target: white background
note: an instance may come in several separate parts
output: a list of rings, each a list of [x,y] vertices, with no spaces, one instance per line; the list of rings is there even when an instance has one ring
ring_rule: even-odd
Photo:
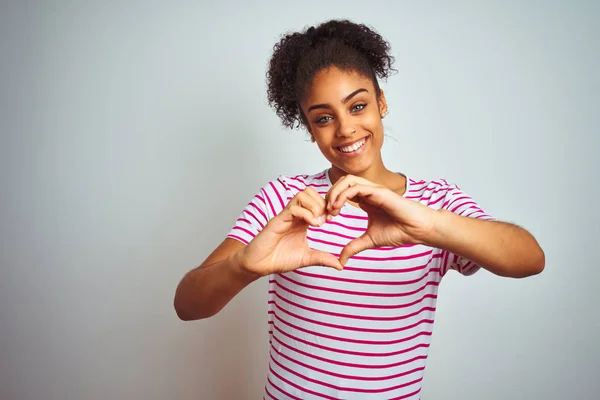
[[[385,121],[384,161],[388,167],[418,179],[446,178],[470,194],[492,215],[530,229],[547,253],[546,271],[525,280],[502,279],[483,271],[468,279],[451,272],[441,284],[436,323],[422,399],[593,399],[600,390],[600,326],[596,292],[600,275],[596,252],[600,235],[598,211],[600,83],[600,3],[592,1],[425,1],[173,2],[41,2],[13,0],[0,5],[0,324],[0,399],[196,399],[261,399],[267,362],[266,280],[254,282],[213,319],[185,323],[178,320],[171,304],[180,277],[199,264],[225,236],[240,212],[260,187],[280,174],[316,173],[328,166],[305,132],[284,130],[267,104],[264,75],[272,47],[282,33],[337,17],[370,24],[391,42],[398,73],[383,84],[391,111]]]

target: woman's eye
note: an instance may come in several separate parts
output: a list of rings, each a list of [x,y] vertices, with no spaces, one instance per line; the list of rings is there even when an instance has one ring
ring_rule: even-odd
[[[330,116],[326,116],[322,117],[316,120],[317,123],[322,124],[327,122],[332,119],[331,118]]]
[[[352,109],[353,113],[355,111],[359,111],[363,110],[366,106],[366,104],[359,104],[355,105]]]

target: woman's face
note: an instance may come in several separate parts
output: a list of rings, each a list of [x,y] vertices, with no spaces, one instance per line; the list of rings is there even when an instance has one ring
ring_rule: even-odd
[[[381,114],[387,111],[386,101],[382,90],[378,101],[373,83],[370,79],[351,71],[343,71],[333,66],[316,74],[301,106],[307,121],[307,128],[323,154],[331,164],[347,174],[362,175],[373,167],[377,168],[383,165],[380,152],[383,141],[383,129]]]

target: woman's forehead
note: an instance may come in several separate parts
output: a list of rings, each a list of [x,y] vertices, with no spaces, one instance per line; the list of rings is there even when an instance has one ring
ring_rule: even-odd
[[[345,71],[333,66],[317,72],[308,88],[306,95],[306,100],[310,102],[313,101],[337,101],[342,102],[350,94],[360,89],[366,89],[366,93],[370,94],[374,94],[374,87],[371,80],[358,72],[351,70]]]

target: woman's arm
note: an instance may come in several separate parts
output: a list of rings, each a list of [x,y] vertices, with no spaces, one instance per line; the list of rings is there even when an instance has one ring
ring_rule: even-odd
[[[174,300],[174,307],[179,318],[185,321],[196,320],[211,317],[217,313],[236,295],[245,287],[258,278],[258,275],[248,273],[241,265],[240,252],[246,245],[236,240],[227,238],[213,252],[202,265],[188,272],[182,279],[177,288]]]
[[[422,240],[427,245],[443,249],[463,257],[500,276],[520,278],[538,274],[543,271],[545,264],[545,255],[535,238],[527,231],[515,225],[508,223],[463,217],[446,210],[440,210],[436,212],[432,231]]]
[[[337,258],[332,254],[312,249],[308,245],[306,234],[308,226],[321,226],[325,220],[325,201],[314,188],[309,187],[297,194],[277,216],[273,217],[257,235],[246,245],[234,239],[228,238],[217,248],[201,266],[189,272],[182,280],[177,288],[174,303],[177,314],[182,320],[192,320],[210,317],[218,312],[238,293],[249,284],[260,277],[290,271],[307,266],[323,266],[341,270],[342,266]]]
[[[544,252],[531,234],[516,225],[462,216],[445,209],[435,210],[427,206],[401,196],[388,189],[358,177],[348,175],[336,183],[328,193],[328,212],[332,215],[337,215],[344,203],[350,199],[358,199],[359,204],[369,215],[369,224],[366,232],[346,245],[340,256],[342,265],[353,255],[366,249],[384,246],[397,246],[409,243],[423,244],[442,249],[469,260],[497,275],[511,277],[525,277],[539,273],[543,270],[545,263]]]

